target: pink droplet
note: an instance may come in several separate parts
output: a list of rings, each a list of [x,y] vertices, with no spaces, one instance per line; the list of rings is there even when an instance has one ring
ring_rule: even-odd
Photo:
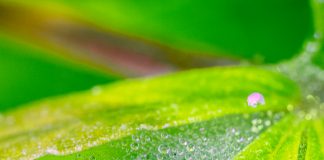
[[[263,105],[265,104],[265,100],[262,94],[257,92],[253,92],[253,93],[249,95],[247,99],[248,105],[248,106],[255,107],[253,108],[258,107],[256,106],[260,104]]]

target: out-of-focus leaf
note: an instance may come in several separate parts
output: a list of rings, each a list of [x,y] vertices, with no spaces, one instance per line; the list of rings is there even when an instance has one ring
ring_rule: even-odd
[[[237,144],[238,148],[234,153],[239,151],[259,133],[280,118],[277,113],[286,111],[287,104],[296,103],[299,99],[299,93],[297,87],[290,81],[274,73],[249,67],[241,68],[228,67],[230,68],[216,68],[201,70],[196,70],[164,76],[157,78],[122,81],[105,86],[93,88],[92,91],[39,102],[25,106],[5,114],[1,117],[0,130],[0,152],[1,158],[9,157],[14,158],[24,158],[28,159],[42,156],[46,154],[69,154],[89,148],[121,139],[120,144],[127,144],[125,148],[117,145],[117,150],[108,148],[104,153],[105,145],[96,150],[84,153],[85,155],[99,151],[107,156],[114,153],[116,157],[122,156],[126,151],[127,156],[140,155],[142,151],[137,152],[136,146],[129,141],[130,137],[126,137],[124,142],[123,137],[135,134],[140,134],[139,130],[147,131],[148,136],[163,128],[176,127],[165,131],[158,131],[157,135],[164,132],[171,133],[176,139],[178,130],[186,130],[194,135],[184,132],[184,136],[188,137],[191,142],[190,137],[204,131],[196,130],[205,126],[207,136],[214,142],[218,137],[229,138],[239,143],[240,139],[234,138],[237,134],[235,128],[242,132],[243,138],[251,137],[249,141],[241,144]],[[253,91],[261,92],[266,97],[266,105],[255,108],[247,106],[246,97]],[[225,131],[232,125],[235,129],[230,131],[233,135],[226,135]],[[153,140],[160,143],[151,143],[156,148],[163,140]],[[231,147],[228,143],[217,147]],[[226,158],[234,155],[219,155]],[[183,124],[183,129],[177,128]],[[251,130],[244,131],[252,126]],[[135,150],[129,150],[132,146]],[[214,127],[208,129],[209,125]],[[192,126],[196,131],[191,130]]]
[[[314,0],[313,3],[314,13],[315,23],[316,33],[314,34],[315,44],[317,44],[309,48],[312,50],[315,50],[316,54],[313,58],[314,63],[316,64],[323,69],[324,69],[324,42],[323,38],[324,34],[324,3],[319,1]]]
[[[68,62],[57,57],[52,57],[47,55],[46,51],[14,41],[4,37],[0,37],[0,111],[7,110],[21,104],[50,96],[60,95],[60,94],[83,90],[88,89],[95,85],[106,83],[116,80],[116,76],[106,74],[97,70],[88,68],[79,64]]]
[[[0,2],[0,30],[11,36],[19,38],[47,49],[57,48],[63,51],[58,52],[51,52],[57,54],[64,54],[68,56],[72,59],[81,59],[85,60],[93,65],[98,65],[104,69],[113,71],[127,77],[153,75],[174,71],[218,65],[231,65],[240,63],[237,59],[227,57],[208,54],[200,54],[184,53],[161,45],[119,34],[90,23],[85,20],[71,16],[63,15],[54,11],[27,6]]]
[[[104,26],[118,32],[138,37],[160,43],[179,50],[191,53],[207,53],[240,57],[252,60],[256,62],[274,62],[292,57],[295,54],[297,54],[306,38],[311,34],[313,29],[311,8],[308,0],[282,0],[262,1],[254,0],[250,1],[230,0],[224,0],[216,1],[212,0],[202,1],[195,1],[191,0],[181,1],[175,1],[171,0],[163,1],[149,1],[145,0],[137,1],[128,0],[120,1],[72,1],[60,0],[62,1],[41,2],[37,1],[29,6],[35,6],[51,8],[50,6],[55,6],[57,11],[67,10],[82,18],[92,22],[100,26]]]

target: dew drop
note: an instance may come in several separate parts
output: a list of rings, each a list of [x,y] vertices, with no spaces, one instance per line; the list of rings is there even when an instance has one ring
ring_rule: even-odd
[[[247,99],[248,105],[249,106],[254,107],[252,108],[256,108],[258,104],[259,105],[263,105],[265,104],[265,100],[262,94],[257,92],[253,92],[255,93],[250,94]]]
[[[162,154],[169,154],[170,153],[170,149],[167,145],[163,144],[158,147],[158,151]]]
[[[157,154],[156,155],[156,159],[159,160],[165,160],[167,158],[163,156],[165,155]]]
[[[195,149],[195,145],[190,143],[186,146],[187,151],[189,152],[193,152]]]
[[[179,138],[179,143],[186,146],[188,143],[188,141],[183,138]]]
[[[120,127],[120,130],[126,130],[127,129],[127,125],[126,124],[122,124]]]
[[[166,133],[161,133],[160,137],[161,135],[161,139],[166,139],[170,138],[170,135]]]
[[[131,143],[130,148],[131,146],[131,149],[136,151],[137,150],[139,149],[139,144],[137,143]]]
[[[135,142],[139,142],[140,140],[140,138],[138,136],[132,135],[132,140]]]
[[[151,141],[151,137],[147,136],[146,137],[145,135],[144,140],[147,142]]]
[[[255,133],[258,133],[259,131],[257,127],[256,126],[252,126],[251,131]]]
[[[177,155],[181,157],[181,155],[182,157],[185,153],[183,149],[180,149],[176,151]]]
[[[238,139],[237,142],[240,143],[244,141],[244,138],[242,137]]]
[[[265,126],[270,126],[271,125],[271,121],[269,120],[267,120],[264,122]]]
[[[314,36],[315,39],[320,39],[321,38],[321,34],[319,33],[315,33]]]

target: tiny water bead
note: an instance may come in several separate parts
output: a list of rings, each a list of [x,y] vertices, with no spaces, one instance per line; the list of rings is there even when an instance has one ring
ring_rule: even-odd
[[[170,149],[166,144],[162,144],[158,147],[158,151],[163,154],[169,154],[170,153]]]
[[[314,34],[313,39],[312,39],[305,43],[302,53],[300,55],[289,61],[283,62],[277,65],[277,71],[291,80],[295,82],[299,86],[302,96],[301,103],[296,106],[292,105],[288,105],[287,108],[288,111],[298,112],[297,114],[302,117],[306,119],[313,119],[314,117],[313,113],[309,113],[312,109],[316,109],[319,114],[315,115],[315,117],[319,115],[319,116],[323,116],[320,109],[320,105],[324,99],[324,70],[320,68],[320,67],[313,63],[314,56],[315,56],[321,52],[323,34],[319,32]],[[275,71],[274,67],[271,69]]]
[[[260,112],[258,113],[249,114],[249,116],[239,115],[233,115],[221,118],[214,119],[197,123],[189,124],[173,128],[169,128],[156,131],[142,130],[132,136],[129,136],[124,143],[131,145],[131,148],[127,147],[123,147],[123,145],[115,146],[113,147],[125,150],[125,156],[123,159],[191,159],[231,159],[245,147],[249,144],[264,130],[278,121],[283,117],[283,114],[279,112]]]
[[[253,108],[257,107],[258,104],[263,105],[265,104],[265,100],[263,95],[261,93],[255,92],[251,94],[250,94],[247,99],[248,105],[249,106],[253,107]]]
[[[161,133],[160,138],[162,139],[166,139],[170,138],[170,135],[166,133]]]
[[[186,150],[189,152],[193,152],[195,149],[195,145],[190,143],[190,145],[189,143],[186,147]]]
[[[139,144],[139,143],[134,142],[136,143],[131,143],[130,148],[131,146],[131,149],[135,151],[138,150],[140,145]]]

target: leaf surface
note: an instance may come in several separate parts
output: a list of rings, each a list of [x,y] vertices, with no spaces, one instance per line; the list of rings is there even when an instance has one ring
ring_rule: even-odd
[[[7,113],[3,115],[0,125],[0,156],[5,157],[20,158],[34,158],[49,154],[67,154],[86,149],[136,134],[140,130],[157,131],[164,128],[174,127],[201,122],[207,126],[219,123],[220,136],[227,128],[225,119],[218,123],[217,118],[234,115],[243,116],[247,116],[245,126],[236,126],[248,128],[252,123],[249,119],[249,115],[258,114],[262,117],[261,112],[269,112],[269,114],[284,114],[287,104],[293,104],[299,101],[299,92],[294,83],[274,73],[250,67],[229,67],[227,68],[215,68],[177,73],[161,77],[122,81],[105,86],[93,88],[91,92],[86,92],[37,102]],[[255,108],[247,106],[246,97],[255,90],[261,93],[266,97],[266,105]],[[246,133],[246,136],[252,136],[266,128],[264,124],[253,129],[253,134]],[[218,132],[210,129],[211,136],[216,142]],[[234,118],[228,122],[235,126],[239,121]],[[275,121],[265,115],[263,120],[269,119],[271,124]]]

